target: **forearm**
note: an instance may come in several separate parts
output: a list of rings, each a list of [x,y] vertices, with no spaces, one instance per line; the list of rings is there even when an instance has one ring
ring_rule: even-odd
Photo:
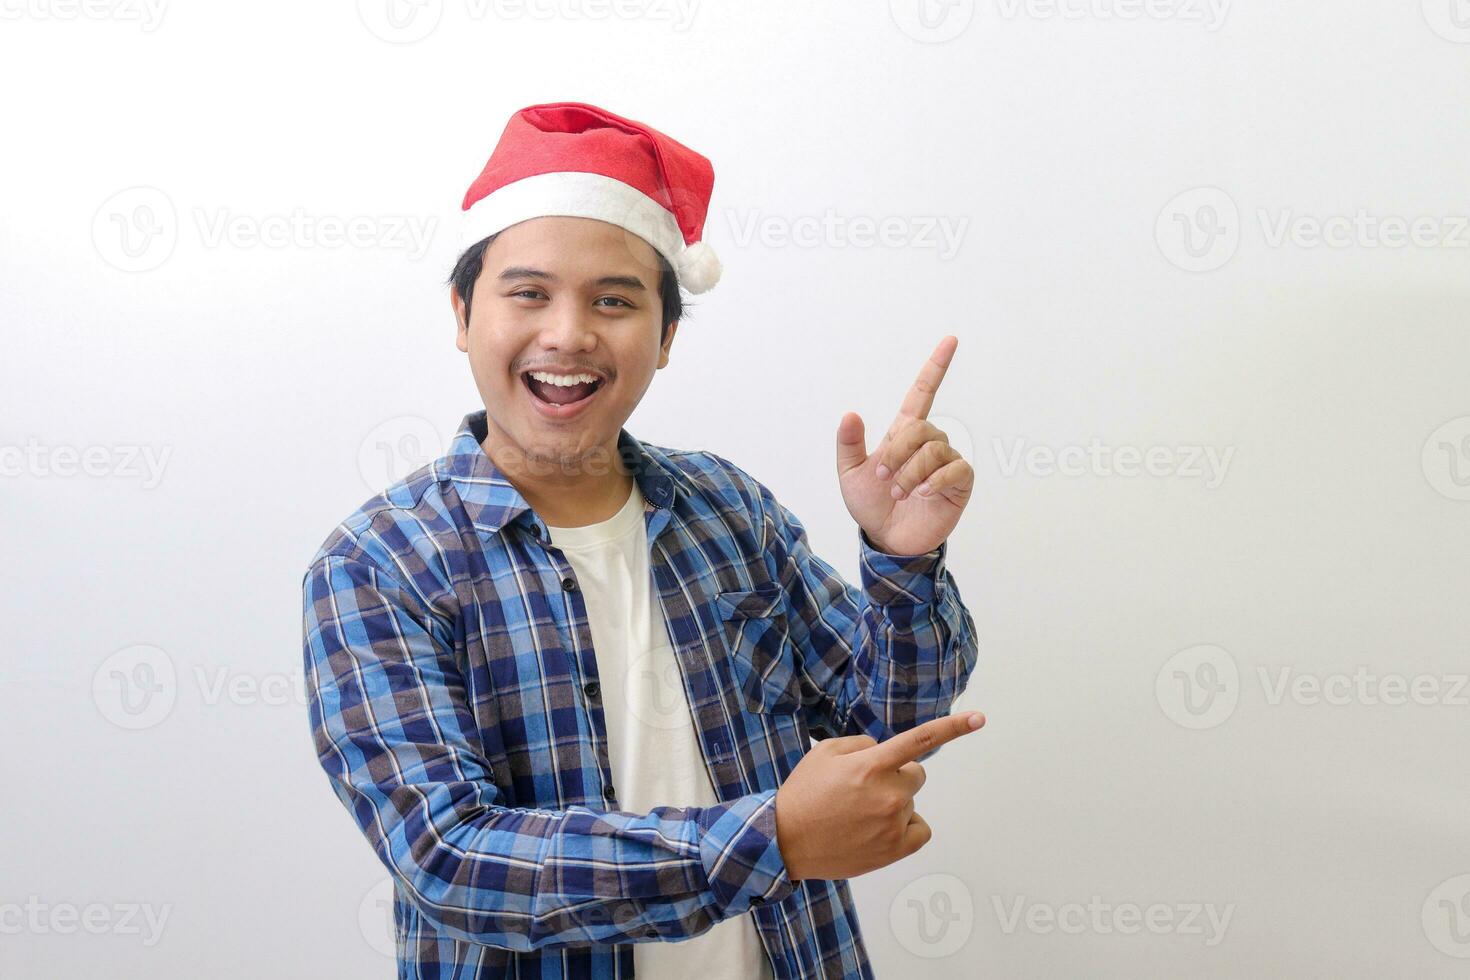
[[[466,940],[521,950],[677,938],[698,934],[724,918],[750,910],[751,902],[785,895],[789,888],[775,843],[773,792],[712,808],[656,808],[647,815],[573,807],[559,812],[498,810],[456,825],[442,840],[429,844],[420,839],[419,859],[408,854],[411,893],[422,912],[445,933]]]
[[[893,731],[902,731],[946,713],[966,686],[978,658],[978,645],[972,616],[962,603],[957,585],[945,566],[947,543],[925,556],[893,556],[877,550],[860,530],[860,573],[863,602],[854,650],[869,701]]]
[[[787,877],[776,840],[774,789],[705,808],[658,807],[645,814],[575,806],[557,810],[502,807],[484,801],[495,792],[482,783],[408,783],[385,787],[338,773],[332,781],[371,845],[420,912],[442,933],[457,939],[518,950],[678,938],[699,934],[724,918],[749,911],[753,903],[780,900],[795,886]]]
[[[750,908],[755,899],[779,900],[792,889],[776,841],[773,790],[702,808],[661,807],[643,814],[576,806],[545,810],[504,806],[491,762],[483,756],[452,647],[442,637],[451,627],[432,618],[423,601],[386,572],[354,559],[333,558],[313,566],[305,580],[304,654],[310,717],[318,758],[336,793],[400,888],[440,932],[457,939],[518,950],[686,937]]]
[[[774,556],[779,565],[781,584],[790,601],[789,621],[795,646],[801,652],[802,668],[823,695],[807,707],[809,723],[838,735],[866,734],[880,740],[947,713],[965,687],[977,660],[978,646],[972,617],[961,601],[958,588],[946,567],[947,543],[927,555],[897,556],[880,552],[860,529],[860,588],[847,583],[831,566],[811,550],[798,518],[771,498],[766,498]]]

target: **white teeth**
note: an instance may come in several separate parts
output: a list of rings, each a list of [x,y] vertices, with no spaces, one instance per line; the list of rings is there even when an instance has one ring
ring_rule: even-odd
[[[536,380],[553,385],[568,387],[584,383],[594,383],[599,380],[596,376],[588,374],[566,375],[558,375],[541,372],[533,371],[528,374]]]

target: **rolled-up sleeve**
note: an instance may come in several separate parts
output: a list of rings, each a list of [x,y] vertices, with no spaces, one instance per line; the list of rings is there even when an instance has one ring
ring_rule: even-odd
[[[846,581],[832,566],[811,550],[803,523],[758,482],[765,546],[785,593],[790,631],[815,694],[807,699],[806,709],[811,727],[837,735],[868,734],[879,740],[946,714],[966,688],[979,656],[975,623],[946,564],[948,541],[924,555],[902,556],[882,552],[858,529],[860,588]]]

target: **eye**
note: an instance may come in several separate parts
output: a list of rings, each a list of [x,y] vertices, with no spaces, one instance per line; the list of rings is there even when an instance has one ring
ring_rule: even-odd
[[[513,297],[526,297],[534,299],[545,298],[545,294],[538,289],[528,287],[524,289],[516,291],[509,295]]]
[[[618,297],[610,296],[600,297],[595,303],[600,303],[605,300],[610,300],[615,303],[627,308],[634,308],[632,304]]]

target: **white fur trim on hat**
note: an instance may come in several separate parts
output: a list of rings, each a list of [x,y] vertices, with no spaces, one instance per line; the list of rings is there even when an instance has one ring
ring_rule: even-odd
[[[463,216],[460,231],[460,247],[465,248],[522,221],[545,216],[567,216],[599,219],[623,228],[645,240],[668,260],[680,275],[681,283],[692,293],[702,292],[713,286],[720,273],[720,264],[710,247],[700,242],[686,248],[679,225],[671,212],[638,189],[614,178],[585,172],[556,172],[536,175],[506,184],[473,204]]]

